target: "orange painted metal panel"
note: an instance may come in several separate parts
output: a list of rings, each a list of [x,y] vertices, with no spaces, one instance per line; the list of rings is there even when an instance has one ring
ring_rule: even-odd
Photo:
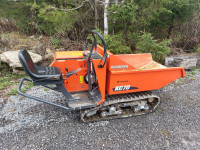
[[[135,92],[153,90],[157,90],[179,78],[185,76],[184,68],[167,68],[157,63],[152,60],[152,54],[135,54],[113,55],[111,52],[107,51],[109,55],[107,59],[107,64],[102,68],[98,68],[99,63],[100,65],[100,60],[92,60],[95,70],[99,86],[99,90],[101,93],[102,99],[99,104],[105,100],[105,90],[109,95],[116,94]],[[78,51],[73,51],[69,52],[56,52],[55,55],[54,61],[50,66],[60,67],[64,80],[64,84],[66,88],[69,92],[74,92],[88,90],[88,85],[84,81],[84,77],[87,73],[87,62],[83,57],[82,52]],[[68,78],[66,78],[67,73],[66,68],[70,71],[81,68],[77,73]],[[98,45],[97,50],[102,56],[104,51],[102,47]]]
[[[134,67],[123,60],[118,57],[115,57],[118,55],[113,55],[109,56],[109,59],[107,61],[108,69],[111,70],[112,66],[114,68],[116,66],[123,66],[127,65],[127,68],[122,69],[118,69],[116,68],[113,70],[132,70],[136,68]]]
[[[64,85],[66,89],[70,92],[72,92],[83,91],[88,90],[88,86],[84,81],[84,76],[85,76],[87,72],[87,68],[86,61],[85,59],[74,59],[70,60],[71,59],[67,60],[56,60],[50,65],[54,67],[59,67],[61,70],[64,81]],[[69,72],[70,71],[76,70],[76,69],[80,68],[82,69],[73,75],[67,78],[66,79],[67,72],[65,68],[67,68]]]
[[[184,68],[167,68],[165,69],[146,70],[134,71],[108,71],[107,74],[107,86],[106,91],[107,91],[109,95],[116,94],[126,93],[143,91],[156,90],[161,88],[179,78],[185,76]],[[122,87],[122,89],[120,91],[118,87]],[[127,89],[125,87],[131,87]],[[117,90],[116,88],[117,86]]]
[[[146,53],[142,54],[128,54],[118,55],[114,55],[114,57],[115,57],[122,60],[128,64],[135,68],[138,68],[152,61],[152,55],[149,53],[144,54]]]
[[[155,90],[159,89],[168,84],[181,77],[185,76],[184,68],[168,68],[160,64],[153,61],[152,59],[152,55],[150,54],[124,54],[122,55],[111,55],[107,61],[108,67],[107,66],[106,85],[106,90],[109,95],[116,94],[135,92],[144,91]]]
[[[83,57],[83,51],[57,51],[59,52],[55,52],[55,58],[58,59],[82,59]]]
[[[104,48],[101,46],[97,44],[97,50],[103,57],[104,52]],[[113,55],[111,52],[107,50],[108,55]]]
[[[102,96],[102,101],[101,101],[102,103],[105,99],[105,95],[106,81],[106,63],[105,66],[102,68],[98,68],[98,65],[100,65],[101,60],[92,60],[94,66],[97,79],[99,87],[99,90]]]

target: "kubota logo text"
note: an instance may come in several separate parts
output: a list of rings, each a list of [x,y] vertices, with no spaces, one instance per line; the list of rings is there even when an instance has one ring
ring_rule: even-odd
[[[111,66],[111,69],[128,69],[128,65],[117,65],[115,66]]]

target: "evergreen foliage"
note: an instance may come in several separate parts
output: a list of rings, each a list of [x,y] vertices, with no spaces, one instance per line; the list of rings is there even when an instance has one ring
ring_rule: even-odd
[[[199,29],[200,20],[199,15],[200,9],[200,0],[150,0],[152,1],[146,0],[119,0],[117,5],[114,0],[110,0],[108,19],[109,17],[109,35],[105,37],[109,50],[116,54],[125,53],[151,52],[156,60],[161,61],[171,51],[167,46],[170,40],[174,46],[184,45],[183,48],[187,48],[186,45],[190,42],[184,43],[182,42],[199,39],[200,34]],[[90,30],[94,29],[95,23],[102,32],[103,28],[103,21],[104,1],[99,0],[97,8],[94,0],[79,0],[81,1],[73,0],[22,0],[14,1],[8,0],[1,0],[0,7],[0,11],[1,17],[14,21],[18,30],[29,35],[36,34],[41,34],[49,36],[54,36],[51,41],[54,45],[58,45],[59,41],[54,39],[60,39],[60,36],[66,36],[72,40],[76,40],[83,41],[87,36]],[[189,48],[197,49],[199,42],[193,42]],[[194,34],[189,34],[189,24],[191,28],[195,25]],[[196,17],[196,24],[190,24]],[[95,15],[95,8],[98,12],[96,17]]]
[[[140,36],[139,37],[140,40],[139,41],[137,44],[137,49],[139,49],[139,52],[146,53],[151,53],[155,61],[156,60],[160,62],[162,62],[165,58],[168,53],[170,53],[170,48],[166,45],[170,43],[170,42],[171,41],[166,39],[160,42],[159,42],[156,40],[154,40],[150,33],[142,32],[144,33]]]

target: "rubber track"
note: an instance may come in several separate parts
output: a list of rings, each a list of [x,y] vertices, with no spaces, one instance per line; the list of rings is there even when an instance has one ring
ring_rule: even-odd
[[[146,91],[144,92],[132,93],[116,95],[111,95],[107,96],[104,102],[100,105],[94,108],[90,109],[86,109],[82,111],[81,112],[81,120],[86,123],[89,122],[97,121],[101,120],[105,120],[117,118],[123,118],[128,117],[141,115],[146,114],[150,112],[151,112],[156,109],[160,102],[160,98],[156,95],[154,94],[150,91]],[[91,111],[96,110],[94,109],[98,110],[104,107],[115,104],[129,103],[131,102],[145,100],[150,98],[158,99],[157,100],[157,101],[153,107],[147,112],[139,113],[140,114],[132,113],[127,113],[120,115],[110,116],[102,118],[97,115],[92,116],[88,117],[86,117],[86,114]]]

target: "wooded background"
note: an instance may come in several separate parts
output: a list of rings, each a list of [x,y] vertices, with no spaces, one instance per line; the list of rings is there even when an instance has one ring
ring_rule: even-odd
[[[0,5],[0,32],[11,32],[16,31],[30,36],[33,35],[41,35],[54,37],[54,41],[51,41],[56,45],[61,44],[60,39],[64,37],[73,41],[83,43],[92,29],[95,29],[103,34],[108,46],[108,49],[117,54],[120,53],[136,53],[151,52],[156,60],[162,62],[166,55],[171,53],[190,52],[200,53],[200,0],[1,0]]]

